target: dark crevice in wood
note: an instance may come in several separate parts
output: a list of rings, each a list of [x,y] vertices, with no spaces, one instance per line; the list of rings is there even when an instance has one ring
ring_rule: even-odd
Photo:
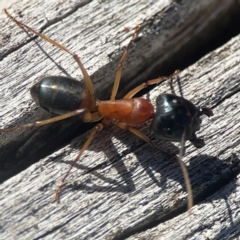
[[[219,239],[222,240],[220,239],[234,240],[239,239],[240,235],[240,233],[239,222],[235,223],[233,223],[232,222],[231,227],[227,227],[222,229],[221,230],[218,235],[215,236],[215,239]]]
[[[31,148],[26,149],[25,145],[25,141],[20,141],[13,144],[13,142],[5,146],[1,150],[1,159],[7,159],[7,161],[0,162],[0,167],[1,171],[0,178],[0,183],[1,183],[12,177],[27,168],[41,159],[46,157],[70,143],[73,139],[83,134],[94,127],[97,123],[88,124],[76,121],[77,120],[71,119],[73,124],[69,126],[64,130],[63,129],[65,125],[69,123],[69,119],[68,119],[61,122],[52,124],[51,131],[41,130],[43,133],[39,139],[37,135],[35,137],[33,133],[38,133],[38,129],[25,138],[30,140],[31,136],[34,140],[37,136],[37,138],[31,146]],[[48,142],[41,147],[39,151],[39,143],[42,143],[48,139],[53,139],[48,144]],[[61,132],[61,134],[58,134],[58,138],[54,137],[57,132]],[[23,152],[20,150],[23,146]],[[46,126],[42,128],[46,129]],[[84,125],[84,127],[80,127]]]
[[[240,20],[240,6],[237,2],[234,7],[234,3],[228,11],[218,13],[218,16],[214,19],[208,20],[209,24],[201,31],[193,34],[185,44],[181,44],[181,48],[176,52],[171,51],[176,46],[170,45],[164,46],[165,52],[171,54],[171,57],[163,61],[161,58],[157,59],[149,66],[145,68],[134,78],[129,81],[129,84],[125,85],[123,90],[119,96],[121,97],[132,88],[137,86],[137,83],[163,76],[172,74],[176,69],[183,70],[187,68],[191,65],[210,52],[218,48],[240,33],[240,25],[238,24]],[[160,35],[172,20],[173,19],[177,18],[176,21],[180,21],[174,10],[176,8],[181,8],[181,5],[175,5],[168,9],[169,14],[166,17],[160,18],[157,14],[150,19],[142,23],[143,32],[148,32],[150,27],[151,31],[156,28],[160,28]],[[151,89],[155,87],[150,85],[149,89],[145,89],[138,95],[147,93]],[[207,19],[209,14],[202,13],[198,13],[199,18],[205,15]],[[185,29],[180,29],[180,30],[185,31]],[[175,33],[176,35],[177,29]],[[181,35],[180,31],[179,35]]]

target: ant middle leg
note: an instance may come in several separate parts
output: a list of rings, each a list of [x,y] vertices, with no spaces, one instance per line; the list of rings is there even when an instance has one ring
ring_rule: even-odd
[[[132,43],[136,37],[140,28],[140,25],[137,25],[131,39],[126,48],[121,58],[118,66],[114,83],[111,95],[110,100],[115,100],[116,96],[118,90],[121,77],[122,72],[123,64],[125,61],[127,57],[129,50],[130,47]]]
[[[179,74],[177,73],[181,72],[178,70],[177,69],[174,73],[168,76],[162,76],[155,79],[149,80],[146,82],[141,84],[130,91],[122,98],[125,99],[130,99],[134,97],[137,93],[151,85],[156,85],[161,83],[167,80],[172,78],[174,76]]]

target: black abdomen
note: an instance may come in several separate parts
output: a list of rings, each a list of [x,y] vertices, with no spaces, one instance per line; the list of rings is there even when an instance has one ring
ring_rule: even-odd
[[[82,97],[84,90],[84,83],[71,78],[59,76],[49,76],[42,79],[31,88],[30,92],[33,99],[39,106],[50,112],[61,114],[68,112],[73,111],[80,108]]]

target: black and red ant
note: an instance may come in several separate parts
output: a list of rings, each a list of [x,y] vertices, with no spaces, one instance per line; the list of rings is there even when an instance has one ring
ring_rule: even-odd
[[[152,119],[151,129],[155,136],[164,140],[177,142],[181,142],[181,148],[179,160],[183,173],[187,187],[188,195],[188,207],[190,208],[193,204],[192,193],[191,186],[186,167],[182,161],[183,150],[186,140],[190,140],[194,146],[199,148],[204,146],[204,140],[196,137],[195,132],[199,130],[201,122],[200,116],[204,115],[213,116],[212,109],[205,107],[197,107],[189,101],[173,94],[162,94],[157,97],[156,104],[156,111],[151,103],[147,99],[141,98],[134,98],[134,95],[150,85],[158,84],[168,79],[177,74],[176,72],[170,76],[150,80],[140,85],[129,92],[122,99],[116,100],[116,96],[120,82],[123,64],[125,61],[130,47],[137,35],[141,25],[137,25],[131,39],[124,52],[119,63],[111,95],[110,100],[106,101],[101,101],[96,99],[92,82],[79,57],[62,45],[43,34],[38,32],[17,20],[4,9],[5,14],[22,28],[34,33],[39,37],[71,55],[75,60],[80,68],[84,78],[84,83],[68,77],[58,76],[52,76],[44,77],[31,88],[30,92],[33,99],[37,104],[46,110],[61,115],[49,119],[19,126],[7,129],[1,129],[0,131],[5,133],[27,128],[40,126],[62,120],[82,113],[84,122],[96,122],[100,121],[91,132],[86,142],[85,142],[78,155],[65,175],[55,193],[55,200],[58,199],[61,189],[65,181],[71,170],[91,143],[96,133],[100,131],[107,125],[112,123],[117,125],[122,129],[128,130],[148,143],[155,148],[164,153],[160,148],[153,143],[150,139],[134,127]]]

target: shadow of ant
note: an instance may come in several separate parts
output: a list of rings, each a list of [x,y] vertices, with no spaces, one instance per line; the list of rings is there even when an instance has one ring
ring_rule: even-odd
[[[97,137],[93,142],[93,146],[88,149],[90,151],[103,151],[107,159],[95,165],[91,163],[91,168],[81,163],[81,160],[74,166],[84,172],[81,175],[91,174],[109,184],[106,186],[100,186],[92,183],[89,185],[85,182],[70,184],[66,181],[64,188],[69,188],[75,191],[100,192],[116,192],[129,193],[135,191],[136,187],[132,178],[132,171],[128,170],[124,162],[128,160],[124,160],[126,156],[132,153],[136,156],[138,162],[150,178],[152,183],[157,185],[163,192],[166,188],[168,179],[178,182],[182,187],[183,191],[186,191],[185,183],[182,172],[176,157],[169,159],[160,152],[154,149],[142,140],[137,138],[133,135],[128,138],[129,132],[118,129],[124,133],[120,134],[116,131],[112,131],[112,128],[106,128],[102,131],[107,131],[103,134],[108,136],[109,144],[101,142],[97,145],[97,150],[95,147],[99,140]],[[217,157],[204,154],[198,154],[190,159],[187,168],[192,185],[195,204],[200,203],[234,178],[240,170],[239,167],[239,158],[234,154],[224,161],[224,162]],[[160,146],[162,146],[165,151],[177,154],[179,150],[175,145],[170,142],[163,142],[158,139],[153,142]],[[118,179],[114,179],[107,177],[99,172],[107,167],[112,167],[116,169],[118,177]],[[114,136],[123,144],[127,146],[127,148],[119,154],[117,149],[110,139]],[[151,160],[145,158],[147,154],[151,156]],[[68,161],[60,161],[67,164],[71,163]],[[169,169],[174,171],[169,174]],[[71,147],[75,148],[74,142]],[[135,144],[130,144],[133,140]],[[156,177],[156,174],[162,177]]]

